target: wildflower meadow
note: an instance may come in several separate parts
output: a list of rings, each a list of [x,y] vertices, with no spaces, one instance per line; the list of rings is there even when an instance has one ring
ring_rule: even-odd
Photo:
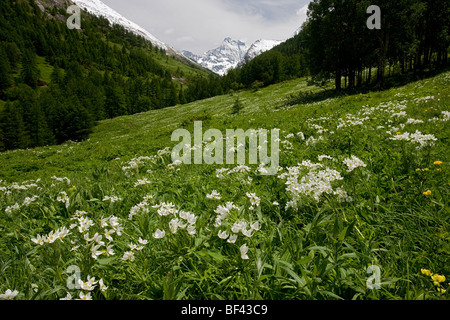
[[[433,77],[384,91],[325,96],[303,79],[289,81],[252,92],[244,91],[179,106],[101,122],[88,141],[0,153],[0,299],[49,300],[330,300],[448,300],[450,293],[450,255],[449,169],[450,71]],[[194,133],[195,121],[202,121],[203,129],[279,130],[279,164],[274,175],[265,174],[266,164],[187,164],[172,161],[172,150],[177,143],[170,140],[172,132],[181,128]],[[215,142],[205,140],[185,147],[207,149]],[[237,95],[243,107],[238,114],[231,112]],[[369,266],[376,266],[379,274],[368,272]],[[312,95],[309,101],[302,101],[304,94]]]

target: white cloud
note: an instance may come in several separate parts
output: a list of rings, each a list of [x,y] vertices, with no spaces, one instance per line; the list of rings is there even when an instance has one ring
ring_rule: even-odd
[[[219,45],[226,36],[236,39],[246,39],[248,44],[259,39],[273,39],[282,40],[292,35],[294,31],[298,29],[306,18],[306,12],[300,11],[308,8],[302,6],[311,0],[280,0],[276,1],[266,0],[193,0],[188,1],[180,0],[126,0],[101,0],[106,4],[150,32],[159,39],[179,50],[189,50],[195,53],[200,54]]]

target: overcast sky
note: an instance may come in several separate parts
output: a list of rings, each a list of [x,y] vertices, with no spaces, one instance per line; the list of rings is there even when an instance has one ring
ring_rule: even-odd
[[[106,4],[130,20],[141,26],[162,41],[178,50],[188,50],[197,54],[201,54],[220,45],[224,38],[228,37],[245,42],[249,45],[259,39],[285,40],[291,36],[302,24],[306,19],[307,6],[310,0],[125,0],[101,0]]]

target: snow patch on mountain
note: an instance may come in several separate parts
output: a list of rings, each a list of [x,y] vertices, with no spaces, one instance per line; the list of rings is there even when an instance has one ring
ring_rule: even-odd
[[[238,65],[243,59],[246,53],[249,49],[244,42],[238,40],[234,40],[230,38],[225,38],[221,45],[217,48],[208,51],[200,56],[188,51],[181,52],[188,58],[194,61],[208,69],[220,75],[224,75],[229,70],[238,66]]]
[[[158,39],[153,35],[138,25],[124,17],[113,9],[108,6],[99,0],[71,0],[82,9],[96,16],[101,16],[105,18],[112,24],[122,25],[121,26],[137,35],[139,35],[150,41],[153,45],[166,50],[170,48],[163,42]]]
[[[277,40],[258,40],[250,46],[247,46],[243,41],[234,40],[230,38],[226,38],[219,47],[208,51],[202,55],[198,55],[188,51],[184,51],[182,52],[184,56],[194,61],[208,69],[220,75],[225,75],[229,70],[237,67],[248,61],[253,59],[262,53],[271,49],[282,42]]]
[[[264,52],[270,50],[276,46],[282,43],[284,41],[274,40],[257,40],[256,42],[252,44],[247,52],[244,57],[244,62],[250,61]]]

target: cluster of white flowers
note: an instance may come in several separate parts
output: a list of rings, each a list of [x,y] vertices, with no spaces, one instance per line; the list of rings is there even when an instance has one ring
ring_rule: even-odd
[[[53,243],[57,240],[63,241],[64,238],[70,234],[70,231],[65,227],[63,227],[55,231],[51,231],[49,234],[45,235],[42,236],[38,234],[35,238],[30,238],[32,239],[30,240],[36,244],[43,246],[45,242],[50,244]]]
[[[101,291],[105,292],[108,288],[104,283],[103,278],[98,281],[95,280],[95,277],[90,277],[88,274],[86,282],[81,279],[78,279],[78,286],[82,291],[79,292],[79,298],[75,300],[92,300],[91,292],[97,287],[97,283],[99,286]],[[67,292],[67,293],[66,297],[59,299],[62,300],[73,300],[71,293]]]
[[[160,217],[165,217],[173,215],[174,217],[168,224],[169,229],[172,234],[176,234],[179,229],[186,229],[187,233],[192,236],[196,234],[196,228],[197,216],[189,212],[184,211],[176,209],[174,204],[170,203],[163,203],[165,202],[152,206],[152,208],[157,209],[157,212]],[[160,239],[164,238],[166,234],[166,230],[157,229],[153,235],[154,239]]]
[[[348,169],[347,172],[351,172],[357,168],[360,167],[366,167],[366,165],[363,161],[356,157],[357,156],[352,155],[351,158],[347,158],[342,162],[347,165]]]
[[[131,262],[135,261],[135,251],[141,251],[145,248],[143,247],[148,244],[148,240],[144,240],[140,237],[138,240],[138,241],[140,245],[135,245],[137,244],[131,243],[129,245],[130,251],[125,252],[122,258],[123,261],[131,261]]]
[[[27,197],[24,199],[23,206],[28,206],[32,204],[34,202],[40,197],[36,195],[35,195],[30,198],[31,197]]]
[[[235,244],[238,239],[239,233],[248,238],[251,238],[256,231],[260,231],[260,224],[258,221],[254,222],[250,222],[244,219],[236,220],[231,226],[231,222],[224,224],[224,221],[229,217],[232,210],[236,210],[240,209],[231,202],[228,202],[224,205],[219,205],[215,211],[214,211],[217,215],[215,223],[215,228],[222,228],[218,232],[218,237],[221,239],[226,241],[231,244]],[[244,245],[241,248],[241,253],[242,259],[248,259],[247,253],[249,248]],[[255,204],[259,203],[259,199],[253,194],[247,194]],[[229,230],[224,230],[222,229],[228,226]],[[245,250],[242,250],[244,246]]]
[[[106,201],[110,201],[112,203],[119,202],[117,201],[122,201],[123,199],[116,196],[105,196],[103,199],[104,203]]]
[[[260,205],[260,198],[254,193],[246,193],[246,196],[249,198],[251,205],[249,208],[250,211],[254,210],[254,209]]]
[[[17,203],[13,204],[15,205],[9,206],[5,209],[5,213],[10,214],[14,211],[18,211],[20,208],[19,204]]]
[[[230,170],[229,170],[227,174],[230,175],[236,173],[247,173],[251,171],[251,168],[245,165],[239,165],[234,168]]]
[[[323,141],[324,140],[323,136],[318,136],[320,137],[316,138],[312,136],[310,136],[306,141],[306,145],[308,146],[313,145],[320,141]]]
[[[142,202],[136,205],[130,209],[130,212],[128,218],[130,220],[132,220],[134,216],[142,212],[145,213],[149,213],[149,208],[148,208],[150,205],[149,201],[153,199],[153,197],[152,195],[149,195],[145,196]]]
[[[84,211],[77,210],[70,220],[75,220],[75,223],[72,223],[69,228],[70,230],[77,229],[80,235],[80,238],[84,239],[86,244],[84,247],[90,246],[91,256],[93,259],[97,260],[99,256],[103,255],[107,256],[111,256],[115,254],[113,250],[113,245],[111,244],[113,241],[112,235],[115,234],[121,237],[122,233],[123,227],[120,223],[119,218],[115,216],[110,216],[106,218],[100,218],[100,224],[101,232],[96,232],[91,238],[89,234],[90,228],[94,226],[95,224],[93,220],[87,217],[88,213]],[[73,246],[71,251],[77,251],[80,245],[75,245],[79,242],[79,238],[72,241],[71,242]],[[107,238],[108,243],[103,242],[103,237]]]
[[[299,138],[300,137],[301,140],[305,140],[305,136],[303,132],[299,132],[296,134]]]
[[[27,190],[31,188],[38,188],[40,187],[36,184],[41,180],[39,179],[35,180],[37,181],[31,180],[33,181],[26,181],[19,185],[17,182],[12,183],[11,185],[5,186],[0,186],[0,191],[4,192],[5,195],[8,195],[12,193],[12,190],[18,190],[23,191]]]
[[[315,164],[309,161],[304,161],[296,167],[287,167],[288,172],[284,173],[279,176],[280,179],[286,180],[286,190],[291,197],[291,201],[287,202],[286,209],[291,208],[296,209],[299,201],[302,195],[311,196],[318,202],[323,193],[329,194],[333,194],[333,189],[332,184],[334,181],[343,180],[343,179],[338,171],[327,168],[327,167],[322,170],[318,169],[323,168],[323,164]]]
[[[417,130],[416,132],[412,134],[413,133],[406,132],[402,134],[395,135],[395,136],[390,138],[391,140],[406,141],[419,144],[418,149],[422,148],[429,145],[433,145],[433,141],[437,141],[438,139],[432,134],[427,134],[429,135],[423,134]]]
[[[145,162],[143,161],[150,161],[154,159],[153,157],[143,156],[142,157],[134,158],[129,161],[126,166],[123,166],[122,169],[124,171],[134,170],[138,170],[141,166],[145,165]]]
[[[219,227],[222,225],[222,221],[226,219],[229,214],[230,214],[231,210],[236,210],[239,208],[236,206],[231,202],[228,202],[224,205],[219,205],[214,212],[218,215],[217,216],[215,222],[215,227]]]
[[[52,176],[51,179],[55,180],[57,182],[66,182],[68,186],[69,184],[70,186],[71,180],[69,178],[65,177],[61,178],[54,176]]]
[[[216,169],[216,177],[220,179],[221,179],[225,178],[225,174],[230,170],[226,168],[222,168],[220,169]]]
[[[180,171],[179,165],[180,166],[181,166],[183,162],[180,160],[175,160],[175,161],[167,166],[167,167],[169,170],[173,170]]]
[[[18,294],[18,292],[17,290],[11,291],[9,288],[4,294],[0,294],[0,299],[7,300],[11,300],[15,298]]]
[[[349,114],[347,116],[346,114],[346,119],[339,118],[337,121],[339,123],[337,126],[337,130],[344,128],[355,126],[360,126],[365,125],[363,124],[371,118],[367,117],[360,117]]]
[[[450,112],[446,111],[442,111],[442,118],[435,117],[431,119],[427,120],[430,122],[446,122],[450,120]]]
[[[423,124],[424,122],[425,121],[415,119],[409,118],[406,123],[407,124]]]
[[[196,227],[195,225],[197,221],[197,216],[191,213],[183,211],[178,211],[178,216],[180,216],[173,219],[169,222],[169,228],[172,233],[172,234],[176,234],[179,228],[180,229],[186,229],[188,233],[188,234],[193,235],[192,236],[196,234]]]
[[[219,193],[215,190],[214,190],[210,193],[212,194],[208,194],[205,196],[209,199],[217,200],[221,200],[221,196],[220,193]]]
[[[57,197],[57,201],[65,204],[65,206],[67,209],[70,205],[70,200],[66,192],[64,191],[61,191]]]
[[[338,188],[334,191],[334,195],[336,195],[339,202],[352,202],[353,200],[354,199],[350,196],[348,194],[346,191],[340,188]]]
[[[282,145],[284,150],[293,150],[294,146],[292,142],[288,140],[283,140],[282,142],[281,140],[281,145]]]
[[[151,181],[150,181],[146,178],[142,179],[138,179],[138,180],[134,185],[134,187],[138,187],[139,186],[151,184]]]
[[[318,155],[318,159],[321,163],[324,159],[333,160],[335,159],[331,156],[327,155],[326,155],[320,155],[319,157]]]

